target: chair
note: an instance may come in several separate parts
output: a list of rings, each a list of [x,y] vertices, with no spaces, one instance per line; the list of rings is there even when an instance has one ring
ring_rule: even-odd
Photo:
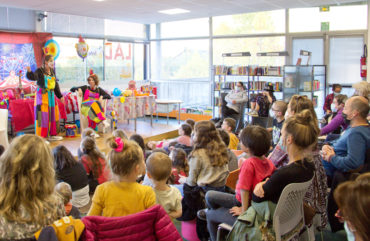
[[[300,232],[305,225],[304,221],[303,202],[304,195],[306,194],[308,188],[312,182],[312,179],[303,183],[292,183],[286,186],[283,190],[281,194],[274,213],[273,220],[273,226],[275,233],[276,237],[276,241],[289,240],[295,236],[299,236]],[[225,233],[231,232],[232,227],[224,223],[219,225],[217,235],[217,241],[224,240]],[[309,239],[308,232],[305,232],[306,238],[304,239]]]
[[[83,130],[88,127],[88,120],[86,116],[82,115],[81,110],[82,100],[82,96],[77,95],[78,104],[78,108],[80,120],[80,132],[82,133]],[[98,126],[98,132],[99,132],[105,133],[107,129],[108,128],[104,128],[104,126],[101,122]],[[104,110],[105,116],[107,116],[106,113],[107,100],[105,99],[103,99],[103,104],[102,106]]]
[[[0,109],[0,145],[1,145],[6,149],[7,149],[9,145],[8,136],[8,110],[6,109]]]
[[[306,194],[308,188],[312,182],[312,178],[311,180],[303,183],[293,183],[286,186],[282,192],[278,201],[273,218],[273,226],[276,236],[276,241],[284,240],[288,240],[295,236],[299,235],[300,231],[305,225],[304,221],[303,202],[304,195]]]
[[[236,186],[240,171],[240,169],[237,169],[229,173],[229,175],[226,181],[226,186],[234,190],[236,189]]]

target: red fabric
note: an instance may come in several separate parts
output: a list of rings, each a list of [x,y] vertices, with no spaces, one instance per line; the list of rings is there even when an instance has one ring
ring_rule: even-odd
[[[99,158],[100,166],[101,166],[101,170],[99,170],[99,176],[97,177],[93,176],[95,177],[93,178],[97,180],[99,184],[101,184],[107,181],[110,177],[110,173],[105,160],[103,158]],[[88,174],[90,174],[92,172],[93,164],[89,156],[88,155],[84,155],[81,157],[81,161],[87,173]]]
[[[9,110],[12,116],[12,124],[15,132],[19,131],[29,126],[34,124],[35,121],[34,116],[34,99],[19,99],[17,100],[10,100],[9,106]],[[65,108],[62,102],[57,98],[56,99],[59,108],[60,120],[63,119],[67,119]]]
[[[251,195],[253,190],[256,185],[267,177],[271,176],[271,174],[277,169],[270,160],[266,158],[262,160],[256,157],[250,157],[243,162],[241,168],[237,185],[236,186],[236,197],[239,202],[241,202],[241,198],[240,189],[248,190],[250,195],[250,201],[251,199]]]
[[[0,30],[0,43],[22,44],[28,43],[32,43],[33,45],[34,53],[37,65],[37,66],[41,66],[42,63],[43,51],[42,49],[45,43],[50,39],[52,39],[52,34],[50,33],[21,33],[5,32],[1,32]]]
[[[182,184],[178,181],[180,180],[180,175],[184,177],[187,177],[186,173],[183,171],[177,172],[179,171],[175,168],[172,168],[172,170],[171,174],[174,178],[174,184]]]
[[[158,204],[150,208],[141,212],[123,217],[112,217],[90,216],[85,217],[81,220],[85,225],[85,236],[83,240],[90,241],[100,240],[101,241],[118,241],[122,240],[129,241],[150,241],[154,240],[163,241],[180,241],[182,239],[176,228],[162,206],[158,205]]]
[[[334,99],[334,93],[332,93],[326,96],[323,108],[326,114],[327,109],[328,110],[332,111],[331,110],[331,105]]]

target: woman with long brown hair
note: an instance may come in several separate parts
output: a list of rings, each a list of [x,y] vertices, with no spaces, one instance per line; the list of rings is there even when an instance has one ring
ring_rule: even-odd
[[[27,67],[27,73],[26,75],[29,80],[37,81],[38,89],[37,87],[35,102],[35,127],[36,135],[46,138],[49,137],[49,140],[53,141],[63,139],[58,134],[60,130],[59,127],[59,110],[58,105],[56,101],[55,96],[64,102],[64,98],[60,90],[59,86],[54,70],[54,59],[52,55],[46,55],[43,62],[43,66],[39,68],[34,72],[31,71],[30,67]]]
[[[64,206],[63,202],[58,196],[54,194],[55,176],[52,153],[49,147],[42,138],[34,135],[24,135],[14,139],[7,150],[0,158],[0,239],[13,240],[33,238],[35,232],[59,219],[65,215]]]

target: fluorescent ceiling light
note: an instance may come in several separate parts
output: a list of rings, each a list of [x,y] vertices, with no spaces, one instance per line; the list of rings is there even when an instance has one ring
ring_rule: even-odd
[[[102,2],[106,0],[104,0],[92,0],[96,2]]]
[[[175,9],[170,9],[158,11],[160,13],[171,15],[186,13],[190,12],[189,10],[178,8],[173,8]]]

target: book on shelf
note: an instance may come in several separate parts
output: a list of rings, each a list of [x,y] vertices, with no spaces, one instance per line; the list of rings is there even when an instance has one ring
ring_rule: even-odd
[[[250,67],[249,70],[249,75],[254,76],[282,76],[282,67],[278,66],[266,66],[262,67],[258,66],[259,67],[255,66],[256,67]]]
[[[232,66],[218,65],[214,65],[215,75],[247,75],[248,71],[248,66]]]
[[[320,81],[316,80],[314,80],[313,83],[313,91],[317,91],[320,90]]]
[[[318,105],[318,96],[313,95],[312,98],[312,102],[315,109]]]

